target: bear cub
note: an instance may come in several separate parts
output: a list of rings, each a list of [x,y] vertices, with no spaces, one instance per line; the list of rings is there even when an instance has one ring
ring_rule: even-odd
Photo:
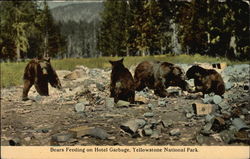
[[[135,94],[134,85],[134,81],[132,76],[128,69],[123,65],[123,59],[124,61],[123,57],[121,60],[115,61],[108,61],[111,63],[112,67],[111,77],[110,90],[110,97],[113,97],[116,104],[119,101],[117,100],[122,100],[127,101],[131,103],[134,103]]]
[[[212,69],[205,69],[197,65],[195,65],[188,69],[188,70],[186,74],[187,78],[190,79],[194,79],[195,89],[196,90],[192,93],[198,92],[202,92],[204,96],[204,94],[208,94],[213,92],[218,95],[223,95],[225,91],[225,85],[223,80],[220,74],[216,71]]]

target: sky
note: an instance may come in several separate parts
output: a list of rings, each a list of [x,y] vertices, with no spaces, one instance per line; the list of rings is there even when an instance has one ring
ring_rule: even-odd
[[[60,6],[62,6],[70,4],[84,3],[87,2],[101,2],[104,0],[81,0],[67,1],[59,0],[61,1],[57,0],[55,1],[47,1],[50,8],[54,8]]]

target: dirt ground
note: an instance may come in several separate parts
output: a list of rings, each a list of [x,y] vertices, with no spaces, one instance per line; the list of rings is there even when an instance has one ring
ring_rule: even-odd
[[[249,129],[245,130],[248,136],[242,140],[236,139],[225,142],[221,133],[223,131],[214,131],[208,135],[201,134],[201,130],[206,124],[206,117],[195,115],[187,116],[188,112],[192,112],[192,104],[196,102],[203,103],[201,94],[189,94],[185,92],[178,93],[168,98],[157,98],[150,89],[143,92],[136,92],[137,96],[144,98],[144,103],[122,107],[108,106],[105,101],[109,96],[109,90],[110,70],[104,70],[83,68],[81,75],[74,80],[64,79],[65,75],[71,73],[68,71],[57,71],[63,87],[63,91],[50,87],[50,96],[46,97],[39,96],[33,87],[28,96],[33,100],[25,101],[21,101],[22,86],[7,88],[1,90],[1,145],[9,145],[38,146],[61,145],[65,146],[106,145],[174,145],[249,145]],[[231,122],[234,118],[241,118],[249,128],[250,122],[249,91],[250,90],[239,84],[233,87],[224,94],[223,101],[227,101],[230,108],[230,116],[224,119],[229,126],[223,130],[229,130]],[[101,129],[108,134],[108,138],[102,139],[88,135],[80,137],[71,137],[67,140],[56,143],[52,141],[52,136],[56,134],[69,134],[69,129],[81,126],[92,127]],[[139,135],[132,135],[121,128],[121,124],[129,120],[134,120],[137,119],[144,119],[150,127],[149,129],[157,132],[156,136],[149,135],[138,132]],[[74,106],[78,103],[85,103],[84,112],[77,112]],[[178,88],[168,88],[169,92],[176,90]],[[163,124],[163,121],[170,122],[167,126]],[[170,132],[174,130],[178,131],[174,135]],[[150,103],[157,103],[152,108]],[[151,113],[151,116],[146,116],[145,113]],[[234,114],[234,110],[240,111]],[[162,101],[162,106],[158,103]]]

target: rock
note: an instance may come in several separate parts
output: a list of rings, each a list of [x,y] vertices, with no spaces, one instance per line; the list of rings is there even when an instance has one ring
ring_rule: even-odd
[[[114,98],[106,98],[105,101],[105,107],[108,108],[113,108],[115,104],[114,102]]]
[[[230,119],[231,117],[231,113],[227,111],[221,111],[221,115],[222,114],[224,119]]]
[[[151,138],[159,139],[160,137],[160,132],[157,130],[153,130],[153,132],[151,136]]]
[[[44,128],[36,130],[36,132],[41,133],[48,133],[49,131],[49,129],[47,128]]]
[[[131,134],[135,134],[139,128],[142,128],[146,123],[146,121],[142,119],[134,119],[130,120],[122,124],[121,124],[120,128],[126,132],[130,133]]]
[[[235,85],[231,82],[226,82],[225,85],[225,89],[228,90],[229,90]]]
[[[31,141],[31,137],[26,137],[23,139],[27,142],[30,142]]]
[[[203,102],[203,103],[207,104],[212,103],[213,99],[213,97],[209,96],[211,95],[205,94],[203,100],[202,98]]]
[[[182,91],[179,89],[172,88],[171,90],[171,88],[167,90],[168,93],[173,96],[181,96],[182,95]]]
[[[244,120],[245,118],[245,116],[243,115],[238,116],[240,117],[240,119]]]
[[[223,101],[217,105],[222,109],[220,110],[226,110],[230,107],[229,106],[228,102],[224,101]]]
[[[79,97],[78,102],[84,104],[85,106],[90,105],[90,102],[85,98],[80,98]]]
[[[85,104],[83,103],[77,103],[75,106],[75,108],[76,112],[80,113],[84,112],[85,108]]]
[[[250,135],[247,131],[238,131],[240,132],[235,132],[234,135],[237,140],[246,141],[250,141],[250,137],[249,139]]]
[[[192,113],[186,113],[186,117],[189,119],[193,117],[195,115]]]
[[[22,105],[27,106],[31,106],[34,102],[35,101],[30,99],[25,101],[24,102],[23,100]]]
[[[153,134],[153,130],[148,128],[144,129],[143,130],[143,134],[146,136],[151,136]]]
[[[115,140],[117,138],[115,136],[111,136],[106,139],[110,140]]]
[[[146,114],[145,112],[143,116],[147,118],[153,117],[154,115],[155,114],[151,112],[147,112]]]
[[[154,127],[155,126],[159,123],[159,122],[154,119],[149,119],[148,122],[149,123]]]
[[[83,136],[89,135],[90,134],[90,130],[91,130],[95,127],[81,126],[80,127],[76,127],[76,128],[69,129],[69,132],[75,136],[73,137],[79,138]]]
[[[76,70],[64,76],[64,79],[73,80],[78,79],[76,78],[80,78],[86,75],[85,72],[84,72],[80,70]]]
[[[131,102],[123,101],[124,100],[120,100],[114,105],[117,107],[129,107],[130,103]]]
[[[236,127],[237,131],[239,131],[243,129],[249,129],[249,125],[248,127],[245,122],[240,118],[235,118],[232,122],[232,124]]]
[[[156,100],[152,100],[152,102],[151,100],[149,104],[151,105],[152,109],[153,108],[157,107],[159,102]]]
[[[151,110],[154,108],[152,104],[150,103],[147,105],[150,111]]]
[[[244,108],[241,109],[243,115],[247,115],[250,114],[250,110],[249,112],[248,109]]]
[[[167,106],[166,105],[166,101],[160,100],[158,102],[158,106],[163,107]]]
[[[105,86],[99,83],[96,83],[96,86],[98,90],[103,92],[104,90],[105,92]]]
[[[104,139],[108,139],[109,138],[109,134],[104,130],[100,128],[94,128],[89,131],[89,136],[90,136],[104,140]]]
[[[216,104],[220,104],[222,102],[222,98],[218,95],[214,95],[216,96],[213,96],[213,103]]]
[[[179,128],[175,128],[177,129],[172,129],[169,134],[172,136],[179,136],[181,133]]]
[[[169,119],[168,120],[166,119],[167,120],[162,120],[162,124],[164,128],[171,127],[173,125],[173,121]]]
[[[215,116],[211,114],[207,114],[205,117],[205,121],[208,123],[213,123]]]
[[[144,129],[151,129],[152,125],[150,124],[148,124],[144,126]]]
[[[60,134],[54,134],[51,139],[52,141],[59,142],[65,142],[74,137],[72,133],[68,133],[62,134],[58,133]]]
[[[212,123],[208,123],[204,126],[203,127],[201,131],[201,134],[205,135],[209,135],[213,132],[211,130],[212,126]]]
[[[224,142],[228,144],[235,139],[234,134],[234,132],[232,131],[225,130],[221,132],[220,135],[221,138]]]
[[[144,103],[148,103],[148,99],[143,96],[135,95],[135,101],[143,102]]]
[[[205,137],[201,135],[197,135],[196,137],[196,141],[200,144],[202,145],[203,144],[206,142],[206,138]]]

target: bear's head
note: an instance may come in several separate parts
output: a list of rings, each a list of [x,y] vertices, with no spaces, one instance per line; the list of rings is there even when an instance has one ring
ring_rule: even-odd
[[[115,69],[123,68],[124,67],[123,62],[124,58],[121,59],[116,61],[113,61],[109,60],[109,62],[112,66],[112,70]]]
[[[189,68],[186,74],[188,80],[191,79],[199,79],[201,76],[206,74],[206,70],[198,65],[194,65],[190,68]]]
[[[60,89],[62,88],[60,81],[57,75],[50,62],[50,58],[41,58],[43,59],[39,59],[38,62],[39,65],[42,73],[44,75],[42,76],[47,76],[48,80],[48,81],[51,85],[53,87]]]

